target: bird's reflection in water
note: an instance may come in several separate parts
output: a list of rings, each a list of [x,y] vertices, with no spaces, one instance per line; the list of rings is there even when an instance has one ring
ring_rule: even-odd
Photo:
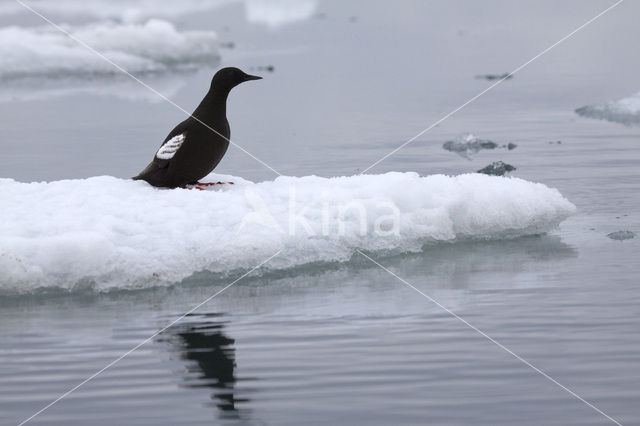
[[[211,398],[218,409],[220,418],[230,420],[246,420],[247,411],[239,409],[237,404],[246,402],[250,400],[238,398],[235,393],[235,385],[237,380],[235,376],[235,340],[224,334],[224,323],[221,319],[219,314],[191,314],[182,324],[178,324],[165,332],[162,340],[167,340],[180,349],[182,359],[196,362],[188,363],[184,387],[208,387],[214,389]]]

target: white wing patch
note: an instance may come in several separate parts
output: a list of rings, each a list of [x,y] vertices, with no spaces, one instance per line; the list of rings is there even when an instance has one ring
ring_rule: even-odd
[[[171,159],[182,145],[186,138],[186,133],[183,133],[170,139],[160,147],[156,154],[157,159],[167,160]]]

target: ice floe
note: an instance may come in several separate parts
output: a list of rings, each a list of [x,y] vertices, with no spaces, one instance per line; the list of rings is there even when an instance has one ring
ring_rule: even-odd
[[[481,169],[476,172],[488,175],[502,176],[509,172],[516,170],[516,167],[501,161],[496,161]]]
[[[48,15],[78,17],[90,17],[104,19],[113,19],[129,23],[141,22],[150,18],[161,18],[169,20],[173,20],[177,17],[214,10],[221,7],[236,4],[244,5],[245,16],[248,22],[263,24],[273,28],[286,24],[304,20],[311,18],[317,10],[318,0],[183,0],[179,1],[147,0],[93,0],[89,2],[82,0],[56,0],[55,2],[25,1],[25,3],[37,11]],[[6,15],[32,13],[14,0],[0,2],[0,15]]]
[[[248,22],[261,23],[273,28],[289,23],[306,20],[312,17],[317,8],[317,0],[245,0],[246,17]]]
[[[131,73],[158,72],[174,69],[184,69],[193,68],[196,64],[209,63],[218,59],[217,36],[213,31],[179,31],[172,23],[159,19],[152,19],[142,23],[128,23],[104,22],[75,27],[64,27],[70,34],[93,48]],[[0,77],[5,79],[10,78],[36,76],[58,76],[67,78],[71,75],[80,76],[89,76],[121,73],[115,67],[76,41],[50,26],[34,27],[9,26],[0,29]]]
[[[24,0],[23,2],[37,11],[48,15],[116,19],[126,22],[136,22],[154,17],[159,17],[171,19],[187,14],[201,12],[214,9],[238,1],[236,0],[182,0],[177,2],[158,0],[93,0],[89,2],[82,0],[58,0],[50,2]],[[25,14],[31,13],[25,7],[14,1],[0,2],[0,15]]]
[[[627,125],[640,125],[640,92],[634,95],[615,101],[611,101],[603,104],[584,106],[575,110],[577,114],[585,117],[610,121],[620,123]]]
[[[634,232],[627,230],[619,230],[621,231],[612,232],[606,235],[611,239],[621,241],[629,239],[632,239],[636,237],[636,235]]]
[[[420,176],[415,173],[394,173],[327,178],[314,176],[300,177],[280,177],[272,181],[253,183],[237,177],[211,174],[206,181],[233,181],[234,185],[217,185],[206,191],[157,189],[143,182],[106,176],[49,182],[25,183],[0,178],[0,293],[26,293],[44,289],[71,290],[87,286],[96,291],[145,288],[170,285],[203,270],[225,275],[251,269],[278,251],[279,255],[263,267],[270,270],[284,270],[311,263],[348,261],[358,249],[380,254],[421,251],[426,244],[472,240],[495,240],[548,232],[574,212],[576,207],[553,188],[519,179],[467,174],[453,177],[444,175]]]
[[[464,158],[471,159],[472,156],[482,150],[490,150],[498,148],[505,148],[509,150],[513,150],[518,146],[514,143],[511,143],[500,145],[493,141],[486,139],[481,139],[470,133],[463,133],[452,140],[446,141],[442,146],[445,150],[456,153]]]

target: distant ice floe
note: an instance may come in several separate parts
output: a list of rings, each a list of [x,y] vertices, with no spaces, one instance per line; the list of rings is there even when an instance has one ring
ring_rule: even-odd
[[[162,18],[171,19],[191,13],[196,13],[214,9],[238,0],[184,0],[176,1],[154,0],[67,0],[43,1],[23,0],[26,4],[38,11],[49,15],[99,18],[104,19],[116,19],[125,22],[138,22],[152,18]],[[12,0],[0,2],[0,15],[7,15],[25,13],[31,13],[20,4]]]
[[[160,18],[171,20],[181,16],[214,10],[223,6],[243,3],[247,22],[263,24],[273,28],[311,18],[317,10],[318,0],[183,0],[177,1],[155,0],[93,0],[89,2],[82,0],[57,0],[54,2],[26,1],[26,3],[38,11],[49,14],[80,17],[84,16],[102,19],[113,19],[129,23],[138,23],[153,18]],[[24,13],[29,13],[25,8],[13,0],[0,2],[0,15]]]
[[[627,125],[640,125],[640,92],[632,96],[615,101],[611,101],[604,104],[595,105],[582,107],[575,110],[577,114],[585,117],[610,121],[620,123]]]
[[[248,22],[265,24],[269,27],[274,28],[290,23],[309,19],[315,14],[318,4],[317,0],[245,0],[246,17]]]
[[[87,287],[95,291],[144,288],[170,285],[203,270],[224,275],[250,270],[278,251],[279,255],[263,267],[267,270],[285,270],[312,263],[347,261],[359,250],[381,254],[422,251],[423,246],[440,242],[505,239],[550,231],[575,211],[575,206],[553,188],[519,179],[470,174],[453,177],[441,175],[422,177],[415,173],[386,173],[388,174],[329,178],[316,177],[280,177],[273,181],[254,183],[233,176],[209,175],[208,181],[234,181],[234,185],[216,185],[212,191],[156,189],[143,182],[105,176],[86,179],[31,183],[0,178],[0,293],[17,294],[43,290],[75,290]]]
[[[516,167],[513,166],[502,161],[496,161],[481,169],[477,171],[479,173],[496,176],[502,176],[509,172],[516,170]]]
[[[636,235],[634,232],[627,230],[620,230],[622,231],[618,231],[607,234],[607,236],[611,239],[621,241],[629,239],[632,239],[636,237]]]
[[[70,34],[86,43],[131,73],[158,72],[174,69],[187,69],[202,63],[215,63],[219,60],[216,34],[211,31],[179,31],[169,22],[157,19],[152,19],[144,23],[126,24],[111,22],[95,23],[79,27],[65,27]],[[120,73],[113,65],[59,31],[49,26],[38,27],[37,28],[12,26],[0,28],[0,78],[7,79],[32,76],[77,76],[108,75]]]
[[[135,75],[146,73],[143,80],[167,96],[175,94],[185,81],[170,74],[178,75],[187,70],[194,70],[205,66],[216,68],[220,60],[216,33],[212,31],[178,30],[171,21],[181,16],[208,11],[227,5],[239,4],[243,6],[248,21],[274,28],[292,22],[309,19],[317,8],[317,0],[183,0],[179,2],[148,0],[97,0],[89,2],[82,0],[59,0],[55,2],[26,1],[30,6],[59,22],[98,19],[102,21],[73,26],[61,25],[69,33]],[[126,99],[158,101],[159,97],[144,87],[136,87],[120,78],[118,69],[76,41],[49,25],[35,26],[10,26],[0,28],[0,102],[41,99],[78,93],[89,93]],[[31,14],[28,10],[15,1],[0,1],[0,15]]]
[[[443,149],[452,152],[454,152],[463,157],[469,159],[475,154],[482,150],[486,150],[495,149],[499,147],[508,149],[509,150],[515,149],[517,145],[513,143],[509,143],[505,145],[499,145],[495,142],[487,139],[481,139],[470,133],[463,133],[452,140],[448,141],[443,144]]]
[[[500,80],[505,80],[513,78],[513,74],[506,72],[502,74],[484,74],[476,75],[475,79],[484,79],[489,81]]]

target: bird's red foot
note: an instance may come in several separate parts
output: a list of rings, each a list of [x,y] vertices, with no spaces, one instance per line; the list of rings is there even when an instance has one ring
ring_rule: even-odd
[[[185,188],[190,190],[195,189],[202,190],[200,191],[206,190],[206,187],[214,186],[216,185],[229,184],[233,185],[235,183],[233,182],[223,182],[219,181],[217,182],[197,182],[193,184],[186,186],[185,187]]]
[[[195,185],[200,186],[211,186],[223,184],[235,184],[232,182],[223,182],[219,181],[217,182],[196,182]]]

